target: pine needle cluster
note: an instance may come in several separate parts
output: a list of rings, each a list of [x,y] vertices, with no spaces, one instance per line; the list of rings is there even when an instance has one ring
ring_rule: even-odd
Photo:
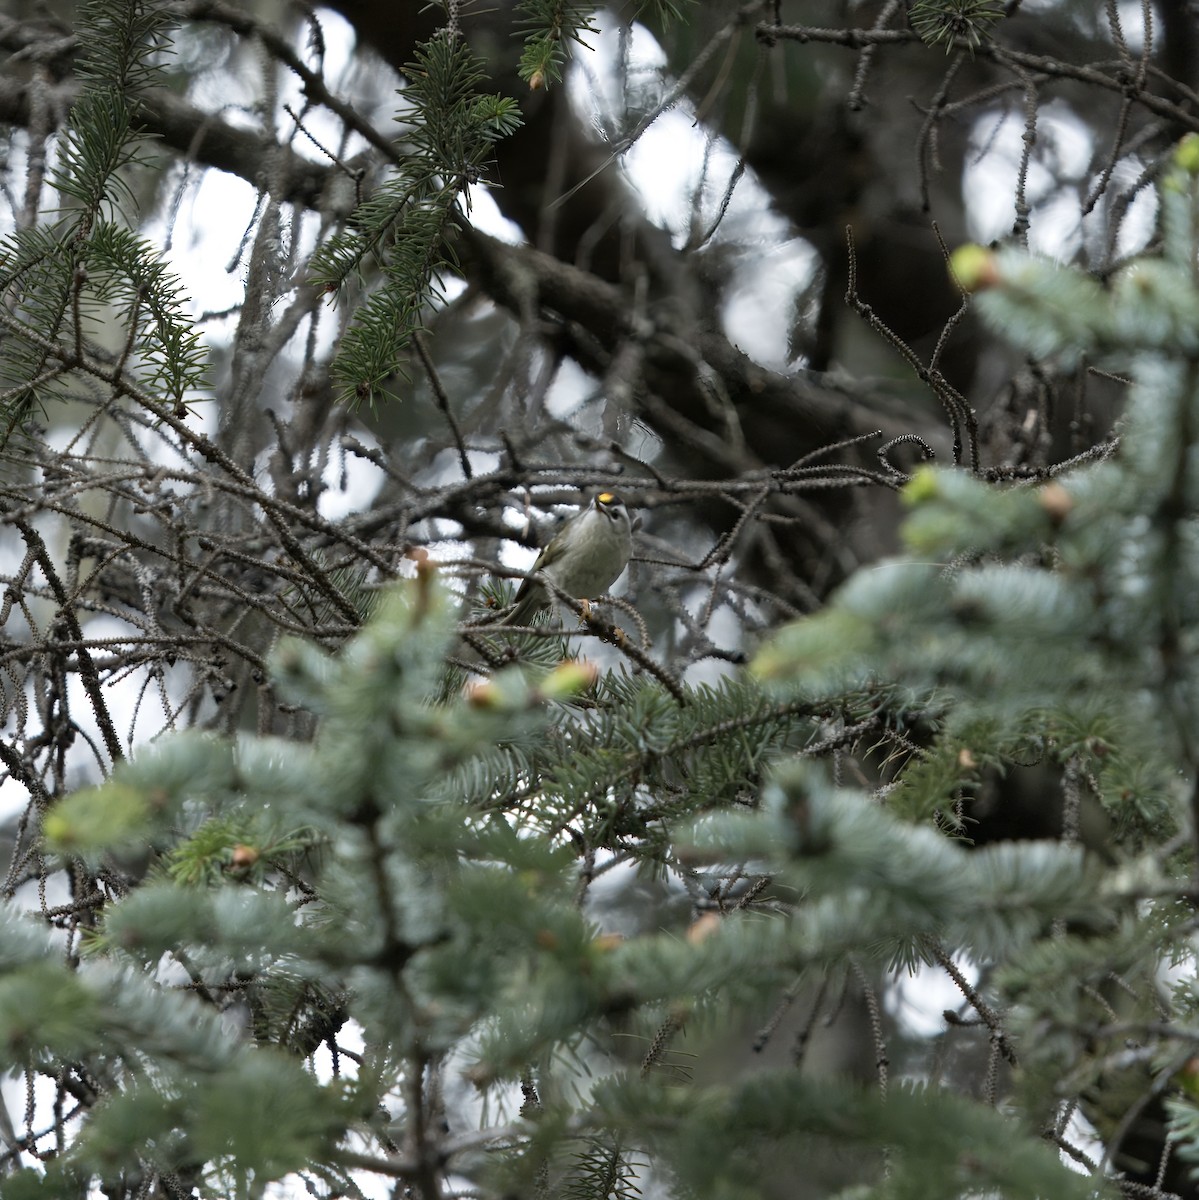
[[[459,204],[466,202],[468,186],[480,181],[495,142],[519,126],[518,108],[513,100],[477,92],[485,73],[464,41],[447,33],[424,44],[407,70],[399,121],[402,147],[392,176],[359,205],[348,228],[326,242],[312,260],[315,284],[333,293],[352,278],[365,277],[372,266],[381,270],[381,280],[355,310],[354,322],[343,339],[335,368],[352,401],[374,401],[384,380],[393,373],[426,306],[440,298],[439,273],[452,268],[450,235]]]
[[[0,445],[49,400],[61,400],[99,378],[126,376],[155,401],[173,409],[204,381],[204,352],[188,314],[185,294],[154,248],[129,227],[135,197],[129,180],[150,165],[153,144],[135,129],[134,109],[139,95],[161,79],[170,20],[163,5],[115,4],[95,0],[81,6],[79,17],[83,89],[72,110],[49,182],[63,202],[56,219],[19,230],[0,243],[0,295],[4,301],[5,349],[0,358]],[[107,329],[123,330],[123,343],[113,345]]]

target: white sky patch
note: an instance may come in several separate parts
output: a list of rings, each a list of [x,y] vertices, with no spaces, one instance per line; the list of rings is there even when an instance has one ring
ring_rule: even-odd
[[[676,246],[712,230],[727,199],[727,209],[714,235],[715,241],[736,244],[741,252],[722,315],[729,337],[751,357],[769,367],[783,369],[789,365],[788,345],[796,298],[820,264],[815,252],[772,207],[768,193],[759,186],[751,170],[744,173],[728,197],[739,159],[734,149],[724,138],[713,138],[696,120],[694,107],[682,98],[656,119],[619,161],[628,180],[636,190],[648,219],[671,232]],[[568,79],[572,100],[604,141],[623,134],[633,121],[620,107],[624,102],[615,84],[622,44],[619,27],[606,27],[594,41],[595,57],[580,55]],[[667,56],[649,31],[635,23],[627,36],[629,85],[655,96],[673,84],[662,75]]]
[[[582,399],[595,390],[595,380],[572,359],[564,359],[557,370],[545,398],[546,411],[556,418],[565,419],[576,411]]]
[[[477,475],[483,475],[498,470],[502,459],[501,453],[496,452],[480,450],[468,450],[467,455],[473,472]]]
[[[1030,206],[1029,248],[1059,260],[1070,259],[1080,249],[1094,219],[1082,217],[1082,201],[1099,180],[1108,146],[1095,146],[1092,133],[1063,103],[1055,101],[1040,108],[1036,125],[1037,140],[1027,174],[1026,199]],[[992,111],[981,116],[971,132],[971,147],[962,176],[970,236],[983,244],[1010,237],[1015,219],[1015,180],[1024,144],[1025,122],[1022,110],[1014,105],[1006,112]],[[1144,190],[1132,204],[1121,226],[1117,249],[1122,255],[1141,249],[1152,235],[1157,199],[1151,188]],[[1108,205],[1141,174],[1136,159],[1119,161],[1109,184]],[[1094,235],[1088,237],[1088,248],[1095,240]],[[1104,212],[1102,200],[1096,211]]]
[[[320,517],[336,522],[352,513],[363,511],[368,508],[380,491],[386,479],[385,471],[358,455],[352,455],[335,446],[325,467],[322,477],[325,487],[318,498],[317,510]],[[372,449],[379,449],[379,443],[367,428],[357,428],[354,435],[363,444]]]
[[[585,37],[589,49],[575,48],[566,83],[573,101],[584,112],[589,112],[592,125],[603,137],[612,132],[617,113],[623,114],[625,99],[620,72],[622,48],[627,48],[627,74],[625,79],[632,93],[654,92],[658,89],[667,60],[665,52],[650,31],[639,22],[623,27],[616,15],[606,10],[595,15],[599,33]]]
[[[190,97],[199,108],[212,113],[231,126],[246,129],[253,129],[260,125],[252,110],[257,98],[256,81],[247,80],[227,63],[222,63],[216,70],[208,69],[202,70],[194,79],[189,90]]]
[[[724,312],[724,321],[731,338],[740,349],[763,365],[781,370],[789,365],[788,345],[791,327],[796,317],[795,298],[811,281],[820,261],[813,247],[802,238],[792,238],[772,246],[762,255],[747,254],[745,263],[739,265],[738,274],[745,274],[747,286],[740,286],[731,290]]]
[[[35,1133],[47,1129],[52,1125],[57,1086],[54,1080],[39,1072],[34,1075],[32,1086],[34,1109],[33,1129]],[[9,1114],[24,1114],[26,1105],[26,1077],[22,1074],[19,1078],[8,1075],[0,1078],[0,1095]],[[67,1145],[71,1145],[82,1127],[84,1115],[82,1111],[64,1124],[64,1139]],[[37,1149],[43,1152],[54,1149],[54,1134],[38,1140]],[[21,1154],[17,1160],[19,1166],[37,1169],[34,1160],[27,1154]],[[105,1195],[98,1188],[89,1192],[89,1199],[105,1200]],[[24,1132],[23,1128],[17,1128],[17,1134]]]
[[[28,136],[23,130],[14,128],[10,132],[7,145],[8,155],[7,176],[13,180],[25,180],[28,172]],[[19,191],[10,188],[0,191],[0,236],[6,237],[11,235],[16,227],[16,215],[14,205],[19,206],[22,198]]]
[[[134,424],[133,429],[135,439],[148,459],[169,470],[176,470],[181,473],[194,471],[193,463],[179,450],[175,441],[163,437],[159,430],[152,426]],[[187,421],[188,427],[196,431],[206,420],[205,413],[211,418],[215,418],[214,406],[203,396],[191,399],[192,406]],[[155,489],[176,495],[184,495],[192,492],[192,484],[178,479],[164,478],[154,484]]]
[[[139,684],[147,677],[141,669],[130,675],[131,683],[104,685],[101,689],[109,716],[123,747],[142,744],[162,731],[168,723],[157,681],[150,680],[144,692]],[[94,711],[81,678],[76,672],[68,676],[68,706],[75,723],[103,752],[104,743]],[[127,623],[102,614],[81,623],[83,635],[88,639],[125,639],[139,636]],[[84,779],[74,778],[72,782],[98,781],[99,770],[93,755],[88,752],[73,758],[73,762],[84,774]],[[104,657],[104,650],[93,648],[93,657]],[[177,690],[169,687],[170,680],[168,672],[168,694]]]
[[[354,1054],[363,1055],[366,1049],[362,1028],[356,1020],[349,1019],[338,1029],[336,1040],[338,1047]],[[332,1054],[327,1045],[323,1043],[312,1056],[313,1071],[320,1084],[328,1084],[334,1079]],[[340,1057],[338,1065],[339,1076],[343,1078],[358,1078],[358,1066],[352,1058]]]
[[[238,252],[251,222],[257,201],[256,191],[250,183],[229,173],[208,170],[187,185],[166,259],[187,288],[194,314],[223,311],[241,303],[244,298],[244,267],[237,264]],[[166,230],[162,221],[156,221],[146,229],[147,236],[159,244],[165,242]]]
[[[1029,249],[1063,261],[1071,261],[1081,248],[1083,241],[1083,229],[1077,196],[1060,190],[1037,207],[1029,233]]]
[[[694,108],[686,98],[680,98],[657,118],[619,159],[650,220],[671,231],[680,246],[688,235],[696,189],[702,186],[698,223],[704,229],[715,219],[739,157],[724,138],[713,139],[696,119]],[[631,91],[656,105],[675,81],[663,75],[667,56],[651,33],[638,23],[633,25],[624,38],[613,14],[601,13],[598,19],[613,22],[589,40],[595,54],[579,53],[566,81],[572,101],[603,143],[628,135],[641,119],[639,112],[625,112],[623,96],[618,86],[621,44],[628,44],[627,77]],[[727,218],[762,213],[776,226],[783,222],[769,213],[769,198],[747,172],[734,189]]]
[[[1037,141],[1028,171],[1025,197],[1033,210],[1030,220],[1030,241],[1048,242],[1047,251],[1075,232],[1068,225],[1078,225],[1077,185],[1086,172],[1091,154],[1088,131],[1065,106],[1055,102],[1041,108],[1036,125]],[[1015,180],[1024,147],[1025,121],[1022,109],[1015,104],[1005,112],[993,110],[981,116],[971,132],[970,147],[964,172],[963,191],[968,203],[968,225],[972,236],[982,243],[1010,236],[1015,219]],[[1054,191],[1075,197],[1074,210],[1065,225],[1044,221],[1042,208],[1054,195]],[[1060,172],[1062,183],[1060,189],[1054,172]]]
[[[702,132],[695,128],[693,115],[678,109],[662,114],[623,157],[622,162],[627,175],[638,191],[643,209],[650,220],[677,234],[686,228],[682,218],[687,212],[700,174],[705,140]],[[723,155],[717,148],[709,168],[710,176],[718,179],[730,173],[721,171]]]
[[[186,287],[194,315],[222,313],[242,303],[248,256],[256,229],[259,194],[253,184],[231,173],[209,170],[194,173],[186,183],[169,232],[165,214],[146,226],[146,236],[166,247],[165,258]],[[345,159],[361,151],[366,144],[356,133],[344,141],[339,119],[321,106],[307,107],[299,80],[290,71],[280,70],[277,76],[281,91],[273,136],[289,139],[290,150],[306,159],[326,165],[331,161],[321,146]],[[369,66],[357,52],[353,29],[342,16],[326,8],[317,11],[325,53],[320,63],[305,44],[299,47],[300,56],[314,69],[320,66],[333,91],[353,87],[354,78]],[[257,129],[261,123],[250,107],[257,103],[258,79],[243,87],[236,72],[224,67],[199,73],[191,88],[191,97],[200,107],[212,110],[231,125]],[[304,213],[297,228],[284,228],[283,235],[295,241],[294,261],[304,262],[314,247],[321,220],[315,213]],[[236,327],[236,314],[230,317],[206,322],[203,331],[211,343],[223,343],[231,339]],[[339,333],[337,321],[321,321],[317,336],[318,352],[328,352]],[[294,119],[282,110],[283,103],[302,116],[303,130],[296,132]],[[285,208],[284,221],[297,219],[296,209]],[[383,69],[373,56],[368,56],[370,71]],[[305,278],[296,278],[292,287],[311,286]],[[306,337],[310,326],[303,324],[299,336]],[[278,303],[286,303],[290,297],[284,292]]]
[[[532,548],[524,546],[516,542],[505,542],[501,548],[500,558],[502,565],[515,570],[528,572],[532,570],[539,552]],[[513,586],[519,586],[520,580],[512,580]]]
[[[1109,225],[1115,207],[1128,207],[1119,228],[1115,246],[1115,256],[1123,259],[1144,251],[1155,232],[1159,202],[1156,188],[1151,183],[1136,190],[1131,200],[1127,200],[1142,179],[1145,164],[1136,156],[1128,156],[1117,162],[1111,176],[1108,192],[1083,220],[1083,227],[1093,259],[1101,260],[1108,253]]]
[[[906,1033],[923,1038],[932,1037],[944,1031],[946,1026],[944,1010],[959,1011],[964,1001],[963,994],[944,970],[938,966],[921,968],[912,975],[902,978],[888,990],[888,1007]],[[978,970],[968,962],[956,960],[955,965],[972,986],[977,983]]]
[[[632,861],[615,862],[612,854],[599,854],[597,858],[595,876],[587,891],[584,912],[606,934],[616,933],[627,939],[656,932],[663,928],[678,928],[688,923],[691,903],[683,885],[674,874],[650,875]],[[594,659],[595,655],[590,648],[585,656]]]
[[[729,193],[739,159],[730,144],[721,138],[712,139],[696,121],[692,108],[680,101],[675,108],[661,115],[621,160],[627,177],[637,191],[648,218],[671,232],[676,246],[683,246],[689,238],[703,238],[715,228],[714,240],[755,243],[764,246],[794,236],[788,222],[772,210],[769,194],[759,186],[752,171],[747,169]],[[758,267],[760,280],[772,274],[776,260],[763,257]]]
[[[1103,1161],[1105,1153],[1103,1142],[1093,1127],[1076,1107],[1063,1133],[1064,1140],[1087,1155],[1095,1162]],[[1079,1174],[1090,1175],[1091,1173],[1086,1167],[1071,1156],[1062,1151],[1059,1156],[1063,1164]]]
[[[467,189],[468,215],[475,228],[500,240],[513,245],[523,244],[526,240],[520,226],[503,215],[488,187],[484,185],[472,185]]]
[[[232,60],[211,68],[204,55],[189,63],[185,57],[176,64],[191,76],[189,95],[198,107],[216,114],[230,125],[250,129],[261,129],[262,74],[258,67],[266,60],[239,46]],[[354,29],[340,14],[326,7],[315,11],[324,55],[318,55],[302,35],[295,47],[298,57],[312,70],[321,72],[333,93],[354,91],[354,79],[365,67],[362,57],[368,58],[370,71],[382,69],[376,56],[358,56]],[[361,147],[361,141],[343,147],[341,121],[323,106],[307,104],[301,79],[284,67],[269,67],[278,90],[274,133],[287,134],[295,122],[283,109],[284,104],[303,117],[303,125],[318,143],[347,157]],[[312,161],[328,161],[325,152],[311,139],[302,135],[293,140],[293,150]]]
[[[14,820],[25,810],[29,802],[29,793],[25,786],[10,775],[0,782],[0,825],[7,827]],[[2,736],[9,737],[8,731],[4,731]]]
[[[1145,43],[1145,33],[1144,10],[1140,0],[1122,0],[1117,6],[1118,15],[1125,42],[1130,52],[1136,54],[1141,52]],[[1156,11],[1151,9],[1152,30],[1155,42],[1160,42],[1162,31],[1160,19]]]

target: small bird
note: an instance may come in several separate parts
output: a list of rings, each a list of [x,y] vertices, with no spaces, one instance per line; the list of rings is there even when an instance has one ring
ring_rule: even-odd
[[[523,580],[516,594],[513,608],[498,623],[508,625],[528,625],[534,616],[551,605],[554,596],[535,578],[541,574],[563,593],[574,598],[583,599],[603,594],[622,573],[631,555],[634,523],[620,497],[610,492],[601,492],[559,530],[539,555],[529,576]]]

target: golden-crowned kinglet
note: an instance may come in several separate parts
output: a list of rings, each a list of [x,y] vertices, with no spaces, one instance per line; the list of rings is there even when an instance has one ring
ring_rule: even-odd
[[[603,594],[625,569],[631,554],[631,535],[634,525],[622,500],[612,492],[601,492],[558,531],[539,555],[528,578],[524,579],[516,594],[514,608],[501,619],[504,625],[527,625],[535,615],[552,604],[552,596],[535,577],[542,574],[559,590],[572,598],[583,599]]]

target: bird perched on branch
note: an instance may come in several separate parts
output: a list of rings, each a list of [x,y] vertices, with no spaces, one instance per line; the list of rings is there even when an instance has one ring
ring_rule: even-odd
[[[523,580],[516,594],[513,608],[497,622],[506,625],[527,625],[539,613],[552,604],[554,594],[537,579],[541,575],[563,594],[580,599],[602,595],[624,571],[631,555],[634,522],[620,497],[610,492],[601,492],[559,530],[539,555],[528,577]]]

